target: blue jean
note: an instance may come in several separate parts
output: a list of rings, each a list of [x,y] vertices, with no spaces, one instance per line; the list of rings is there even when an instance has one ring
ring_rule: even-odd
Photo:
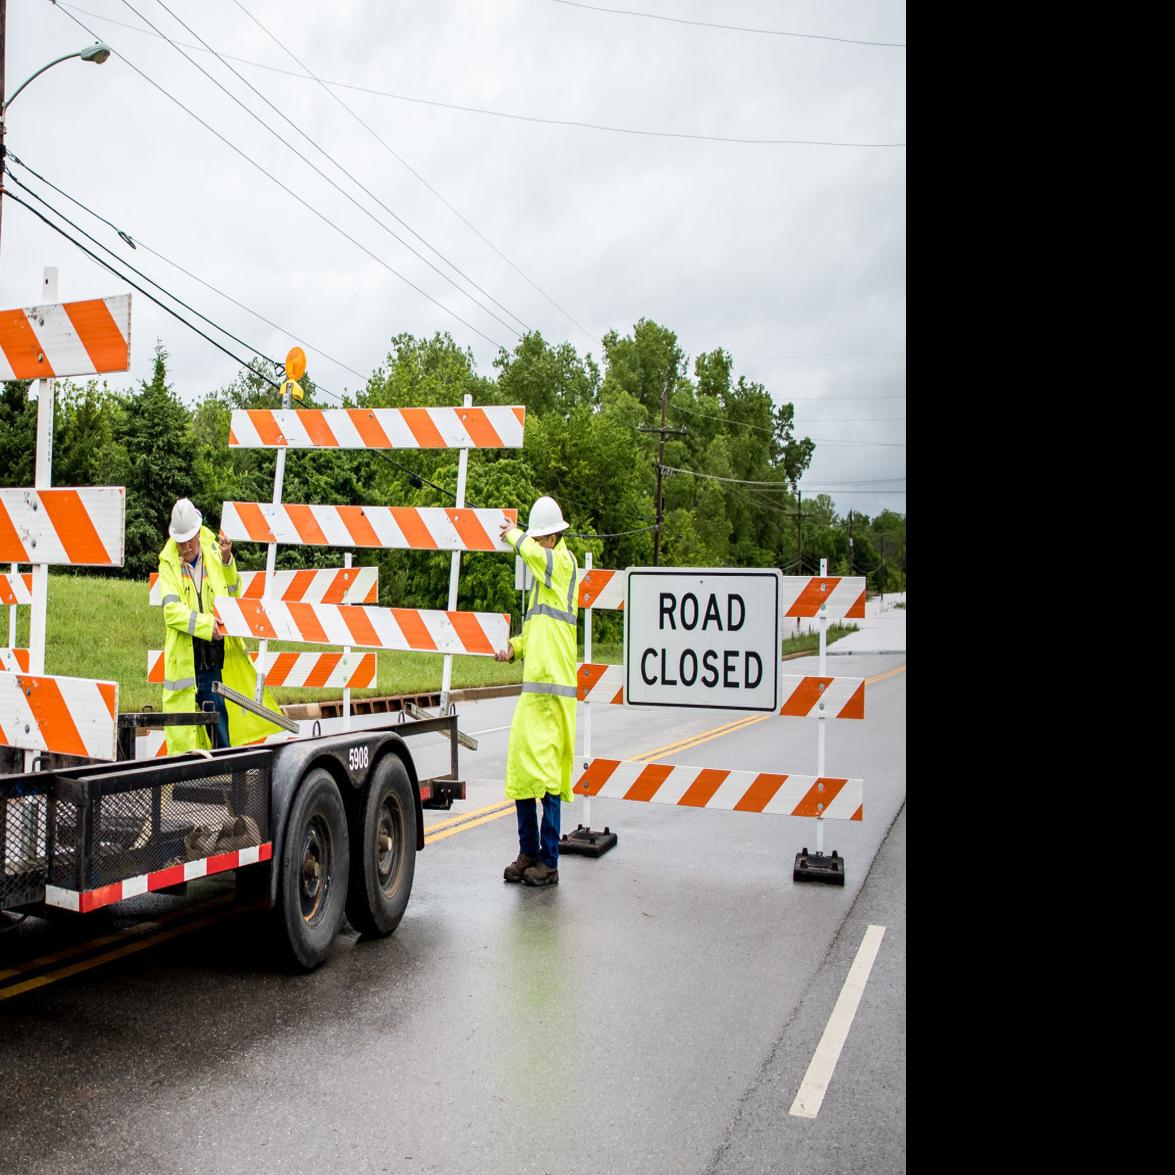
[[[526,856],[539,858],[548,868],[557,868],[558,864],[560,833],[560,794],[547,792],[542,798],[541,848],[536,805],[536,801],[531,799],[515,801],[520,850]]]
[[[230,746],[228,718],[226,702],[223,696],[212,691],[212,682],[221,680],[221,671],[218,669],[196,670],[197,693],[196,697],[198,709],[202,709],[205,702],[210,701],[214,703],[218,717],[216,725],[209,731],[213,748]]]

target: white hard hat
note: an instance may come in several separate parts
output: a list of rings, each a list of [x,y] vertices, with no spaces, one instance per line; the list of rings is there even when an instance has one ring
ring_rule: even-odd
[[[536,500],[530,512],[527,532],[530,537],[536,538],[558,533],[568,528],[570,524],[563,519],[560,508],[551,496],[542,496]]]
[[[202,515],[188,498],[182,498],[176,502],[172,510],[169,528],[169,536],[178,543],[188,541],[198,533],[202,523]]]

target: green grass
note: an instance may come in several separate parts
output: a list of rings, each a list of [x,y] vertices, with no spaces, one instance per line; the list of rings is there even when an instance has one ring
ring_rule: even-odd
[[[47,674],[118,681],[120,712],[140,710],[146,705],[158,708],[162,701],[162,687],[146,683],[146,652],[164,647],[162,609],[147,604],[148,585],[111,578],[49,574],[47,642],[45,668]],[[351,691],[354,698],[433,692],[441,688],[443,655],[378,651],[377,688]],[[453,657],[452,689],[519,683],[523,674],[519,663],[500,663],[486,657],[457,656]],[[339,689],[278,689],[273,692],[279,705],[340,698]],[[623,650],[620,642],[593,643],[593,661],[616,664],[622,662]],[[785,639],[782,652],[816,651],[819,638],[814,634]],[[28,647],[29,607],[17,608],[17,646]],[[274,650],[307,652],[326,647],[274,641],[268,646]],[[829,625],[828,643],[854,630],[855,626]],[[8,643],[8,618],[0,608],[0,642]],[[257,641],[246,641],[248,649],[256,649]]]

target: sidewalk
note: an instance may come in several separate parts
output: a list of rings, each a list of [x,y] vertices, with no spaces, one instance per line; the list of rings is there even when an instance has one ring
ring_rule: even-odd
[[[828,655],[838,655],[892,652],[906,653],[906,608],[894,606],[905,603],[907,596],[903,593],[886,593],[883,601],[879,596],[866,601],[866,619],[853,621],[859,630],[846,636],[829,646]]]

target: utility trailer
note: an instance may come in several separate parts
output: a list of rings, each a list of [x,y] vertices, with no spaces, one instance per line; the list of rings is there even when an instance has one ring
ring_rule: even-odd
[[[147,892],[172,891],[199,877],[235,869],[238,894],[271,909],[277,938],[296,967],[309,971],[323,962],[345,918],[362,934],[387,936],[398,926],[410,897],[417,851],[424,847],[423,808],[447,808],[466,793],[459,778],[457,715],[446,716],[396,721],[371,729],[305,737],[281,743],[193,752],[160,759],[68,766],[0,777],[0,911],[56,907],[83,913]],[[420,780],[405,738],[432,732],[450,737],[451,774]]]

